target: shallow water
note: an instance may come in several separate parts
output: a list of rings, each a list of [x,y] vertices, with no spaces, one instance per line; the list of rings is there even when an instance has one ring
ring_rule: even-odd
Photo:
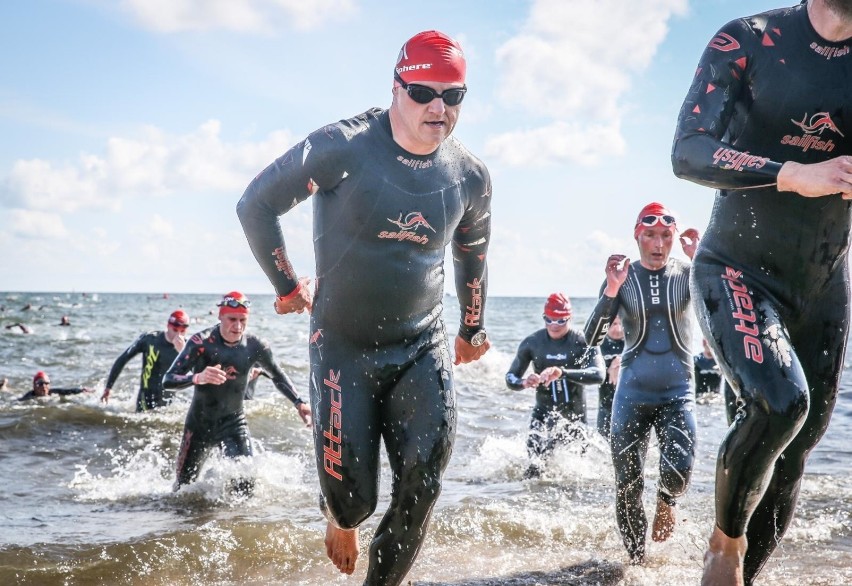
[[[32,334],[0,329],[0,378],[8,377],[12,391],[0,394],[0,473],[6,488],[0,495],[0,584],[113,584],[178,585],[297,584],[302,585],[361,584],[366,567],[362,558],[353,577],[339,575],[324,556],[324,522],[319,513],[310,431],[302,426],[292,406],[265,379],[258,384],[257,398],[246,407],[257,454],[250,463],[209,459],[198,483],[172,494],[174,460],[190,394],[184,392],[175,404],[153,414],[133,413],[141,359],[132,361],[121,376],[108,406],[97,401],[113,360],[143,331],[161,328],[170,311],[183,306],[197,320],[194,331],[213,323],[213,295],[175,295],[168,299],[145,295],[19,294],[0,295],[0,324],[27,323]],[[525,443],[533,392],[509,392],[502,380],[520,340],[539,326],[540,299],[491,298],[487,309],[493,347],[481,362],[456,368],[459,422],[455,448],[424,548],[407,580],[419,585],[666,585],[699,583],[704,543],[712,525],[713,475],[716,449],[725,429],[723,407],[719,399],[697,405],[699,428],[698,458],[691,489],[679,504],[680,521],[673,537],[663,545],[650,542],[646,567],[629,567],[614,521],[613,478],[607,445],[590,428],[586,453],[571,445],[558,450],[542,480],[522,480],[527,463]],[[852,496],[852,475],[848,470],[852,440],[852,377],[847,373],[832,425],[809,461],[796,520],[758,583],[786,585],[831,585],[852,583],[852,522],[847,504]],[[307,316],[275,316],[270,297],[256,297],[249,329],[271,341],[277,360],[307,397]],[[48,370],[55,386],[91,386],[98,392],[25,404],[16,403],[37,370]],[[229,493],[230,477],[249,472],[257,478],[256,494],[247,500]],[[646,469],[646,509],[652,512],[657,460],[653,441]],[[574,299],[579,325],[591,309],[591,300]],[[595,421],[597,396],[594,387],[586,388],[590,422]],[[378,513],[364,525],[362,551],[379,520]],[[454,324],[458,314],[454,299],[447,298],[448,324]],[[72,327],[56,327],[62,314],[71,316]],[[385,467],[382,482],[385,500],[390,478]],[[29,302],[37,309],[20,311]]]

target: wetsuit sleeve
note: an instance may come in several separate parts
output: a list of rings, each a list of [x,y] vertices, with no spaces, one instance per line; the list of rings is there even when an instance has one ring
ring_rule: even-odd
[[[603,359],[597,346],[588,346],[584,354],[582,368],[572,369],[563,368],[563,377],[571,382],[583,384],[599,384],[603,382],[605,377],[606,372]]]
[[[104,388],[111,389],[114,385],[126,364],[136,355],[142,352],[144,344],[143,341],[147,334],[143,334],[120,355],[115,361],[109,373],[107,380]]]
[[[293,147],[267,167],[250,183],[237,205],[236,210],[252,252],[279,296],[292,292],[298,284],[298,277],[288,258],[283,235],[278,218],[319,190],[328,191],[337,185],[345,175],[341,152],[347,140],[333,124],[317,131]]]
[[[532,356],[526,339],[520,345],[517,353],[505,377],[506,385],[513,390],[523,390],[524,375],[532,359]]]
[[[262,342],[260,351],[257,362],[263,370],[269,373],[271,379],[275,387],[288,399],[296,406],[304,402],[297,393],[291,379],[275,362],[270,347],[264,342]]]
[[[85,388],[76,387],[74,388],[50,388],[50,394],[61,395],[63,396],[79,394],[85,392]]]
[[[183,389],[191,386],[194,373],[193,369],[200,355],[200,351],[202,348],[202,339],[199,334],[195,334],[186,343],[183,349],[174,361],[163,377],[163,388],[168,389]]]
[[[748,90],[750,69],[755,52],[761,50],[759,38],[746,20],[739,19],[722,28],[710,42],[702,55],[693,81],[679,114],[671,156],[674,174],[678,177],[706,186],[721,189],[738,189],[762,187],[776,184],[781,165],[758,153],[741,152],[732,147],[736,137],[731,135],[731,123],[734,118],[748,115],[746,109],[751,100],[743,97]]]
[[[491,186],[490,177],[486,168],[482,165],[478,179],[470,193],[470,202],[454,234],[452,248],[456,291],[462,316],[458,335],[469,342],[472,335],[484,327],[485,307],[487,292],[487,268],[486,255],[489,243],[491,227]]]
[[[602,293],[606,286],[606,281],[601,288],[601,295],[584,328],[584,332],[586,343],[590,346],[599,346],[604,339],[608,330],[610,324],[618,312],[619,304],[618,297],[608,297]]]

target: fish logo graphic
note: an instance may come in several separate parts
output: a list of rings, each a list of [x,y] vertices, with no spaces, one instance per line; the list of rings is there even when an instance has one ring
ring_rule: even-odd
[[[318,329],[310,336],[309,343],[312,346],[316,347],[320,359],[322,359],[321,349],[323,345],[321,339],[323,336],[322,329]]]
[[[805,114],[801,122],[791,119],[794,124],[802,129],[807,134],[818,134],[821,136],[824,130],[829,129],[843,137],[845,136],[833,121],[827,112],[819,112],[809,117]]]
[[[401,212],[397,220],[393,220],[389,218],[386,219],[397,226],[402,230],[408,230],[415,231],[421,226],[430,230],[434,233],[437,231],[430,225],[421,212],[409,212],[403,219],[403,215]]]

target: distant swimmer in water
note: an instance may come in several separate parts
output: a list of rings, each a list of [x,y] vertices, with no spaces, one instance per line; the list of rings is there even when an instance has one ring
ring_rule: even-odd
[[[175,310],[167,319],[166,329],[162,331],[153,331],[141,334],[115,361],[108,375],[101,401],[108,402],[113,387],[126,364],[136,355],[142,354],[142,369],[139,389],[136,400],[136,412],[142,412],[170,404],[174,395],[174,391],[163,391],[163,377],[185,344],[185,336],[189,323],[189,317],[184,310]]]
[[[572,308],[570,300],[563,293],[553,293],[546,300],[543,313],[544,327],[524,339],[520,344],[516,355],[505,377],[507,386],[514,390],[536,388],[536,402],[532,413],[527,448],[532,461],[524,476],[530,478],[539,477],[545,460],[557,445],[582,435],[577,426],[586,424],[586,404],[584,394],[584,385],[601,383],[604,379],[604,363],[598,349],[587,345],[582,333],[571,328]],[[534,371],[524,376],[531,363]]]
[[[423,544],[453,446],[456,427],[455,391],[452,366],[477,360],[491,347],[484,326],[487,285],[486,257],[490,236],[491,181],[487,168],[452,135],[465,97],[466,62],[459,43],[436,30],[414,35],[401,49],[391,84],[392,102],[388,109],[373,108],[357,116],[322,127],[278,158],[252,181],[236,208],[253,253],[275,288],[277,313],[311,311],[310,358],[315,447],[323,511],[328,521],[325,544],[328,557],[342,573],[353,574],[359,551],[359,526],[372,516],[379,502],[380,447],[383,442],[392,472],[391,500],[370,544],[366,584],[398,585],[405,578]],[[307,277],[298,277],[288,258],[278,217],[309,198],[313,199],[317,286],[312,296]],[[455,360],[451,359],[443,315],[445,256],[452,257],[461,320],[454,343]]]
[[[849,258],[852,194],[852,0],[810,0],[800,4],[734,20],[720,29],[703,52],[678,117],[671,157],[675,175],[718,190],[707,231],[694,260],[691,285],[699,321],[724,374],[738,397],[739,411],[721,444],[716,465],[715,522],[706,552],[702,586],[752,584],[792,523],[807,459],[827,430],[838,395],[849,328]]]
[[[164,386],[168,389],[181,389],[194,385],[193,398],[186,417],[181,444],[177,460],[175,490],[195,480],[209,451],[218,446],[225,457],[232,458],[252,455],[250,436],[244,409],[245,391],[252,365],[257,364],[271,375],[274,386],[293,403],[300,417],[307,425],[311,425],[311,409],[298,395],[291,381],[278,365],[268,344],[254,335],[246,333],[251,303],[242,293],[234,291],[225,295],[219,303],[219,324],[193,335],[164,376]],[[248,495],[252,492],[253,480],[242,479],[234,483],[237,491]]]
[[[60,395],[64,396],[91,392],[94,390],[87,387],[59,388],[52,388],[49,376],[43,371],[39,371],[34,375],[33,382],[33,389],[22,396],[17,400],[24,401],[46,397],[50,395]]]
[[[611,425],[611,448],[616,480],[616,520],[632,564],[644,564],[647,521],[642,501],[645,459],[652,429],[656,432],[660,453],[656,511],[651,535],[654,541],[666,541],[673,532],[676,523],[675,504],[688,489],[694,462],[696,431],[694,403],[692,350],[692,311],[688,286],[690,264],[670,257],[677,228],[674,216],[661,204],[654,202],[644,207],[637,216],[633,234],[639,249],[640,262],[634,264],[622,254],[610,255],[606,265],[606,279],[601,289],[601,296],[586,324],[586,342],[600,345],[615,315],[621,316],[625,340],[618,381],[613,401]],[[698,231],[689,228],[681,233],[680,242],[685,254],[691,258],[698,243]]]
[[[5,329],[10,330],[14,328],[18,328],[23,334],[27,334],[31,333],[30,329],[24,324],[20,322],[16,323],[7,325],[6,324]]]
[[[58,325],[63,326],[70,326],[71,324],[69,317],[67,315],[63,315]]]

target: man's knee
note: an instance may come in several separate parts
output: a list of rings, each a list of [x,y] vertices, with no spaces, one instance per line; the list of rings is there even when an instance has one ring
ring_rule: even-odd
[[[325,517],[336,526],[342,529],[353,529],[359,526],[374,513],[377,505],[377,499],[366,501],[356,498],[344,498],[328,497],[324,495],[320,495],[320,508]]]

